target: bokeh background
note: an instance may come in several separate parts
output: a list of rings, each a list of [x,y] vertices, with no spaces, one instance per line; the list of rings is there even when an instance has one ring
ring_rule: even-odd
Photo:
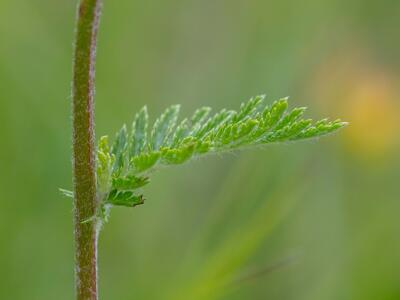
[[[137,300],[141,299],[190,300],[204,299],[357,300],[400,300],[400,198],[399,194],[400,64],[400,2],[396,0],[273,0],[168,0],[105,0],[98,48],[96,111],[96,136],[115,132],[123,122],[131,122],[136,111],[146,103],[153,118],[170,104],[181,103],[185,115],[202,105],[236,108],[251,96],[266,93],[270,102],[281,96],[291,96],[291,105],[309,106],[308,116],[342,118],[352,124],[337,134],[317,141],[271,146],[261,150],[250,150],[222,157],[213,157],[156,173],[146,191],[148,202],[134,209],[113,209],[110,223],[103,230],[100,241],[100,299]],[[70,80],[73,31],[76,1],[24,0],[0,0],[0,202],[0,299],[73,299],[73,248],[71,202],[59,194],[58,187],[71,188]]]

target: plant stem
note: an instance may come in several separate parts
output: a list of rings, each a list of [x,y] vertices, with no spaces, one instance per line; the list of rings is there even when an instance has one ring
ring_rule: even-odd
[[[73,110],[73,166],[74,188],[75,267],[76,300],[97,300],[97,230],[95,221],[85,222],[96,214],[98,203],[96,195],[96,175],[94,129],[94,79],[97,30],[101,8],[101,0],[81,0],[78,8],[75,41],[72,94]]]

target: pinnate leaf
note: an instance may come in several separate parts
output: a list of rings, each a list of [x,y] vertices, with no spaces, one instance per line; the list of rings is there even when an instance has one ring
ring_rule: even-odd
[[[208,153],[218,153],[235,150],[243,147],[264,145],[281,142],[289,142],[320,137],[332,133],[348,124],[339,120],[331,121],[323,119],[314,123],[311,119],[302,119],[307,108],[301,107],[288,111],[288,98],[282,98],[269,105],[264,104],[264,96],[257,96],[242,104],[237,112],[224,109],[211,116],[209,107],[203,107],[195,111],[191,117],[184,119],[177,124],[180,105],[169,106],[155,122],[149,134],[147,109],[145,107],[136,114],[129,134],[125,125],[118,132],[110,149],[108,145],[108,137],[100,138],[97,154],[97,166],[98,188],[101,193],[101,211],[106,211],[105,207],[116,205],[132,207],[144,203],[144,198],[137,190],[150,183],[148,174],[158,166],[182,164],[192,159]]]

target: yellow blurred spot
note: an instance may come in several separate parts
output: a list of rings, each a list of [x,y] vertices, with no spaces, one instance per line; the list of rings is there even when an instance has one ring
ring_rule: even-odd
[[[346,136],[346,143],[349,145],[350,149],[367,157],[374,158],[383,157],[394,149],[398,142],[400,125],[400,112],[398,103],[394,102],[399,98],[390,86],[384,79],[376,78],[379,76],[373,76],[355,84],[354,88],[348,95],[348,110],[346,114],[351,124],[345,132]]]
[[[389,71],[386,67],[376,63],[358,47],[334,54],[316,69],[310,84],[311,92],[318,101],[319,108],[327,115],[337,116],[350,123],[348,127],[340,133],[349,152],[356,156],[371,162],[375,160],[389,159],[389,155],[394,153],[400,142],[400,88],[399,79],[397,75]]]

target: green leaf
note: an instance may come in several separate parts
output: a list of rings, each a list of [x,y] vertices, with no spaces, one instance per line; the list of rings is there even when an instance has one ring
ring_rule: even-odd
[[[117,206],[120,206],[133,207],[144,203],[144,200],[143,195],[136,195],[131,191],[124,191],[112,190],[109,195],[106,201],[106,203]]]
[[[217,128],[222,125],[226,123],[235,113],[234,111],[228,111],[224,109],[219,112],[219,113],[215,114],[212,118],[208,119],[199,131],[194,135],[195,137],[200,139],[205,137],[212,132]]]
[[[282,118],[284,114],[288,107],[288,105],[287,98],[283,98],[273,103],[271,108],[266,110],[263,114],[264,118],[265,126],[266,124],[265,129],[269,129],[274,127]]]
[[[140,173],[147,170],[155,165],[158,161],[160,157],[160,152],[156,151],[158,152],[143,153],[131,159],[131,164],[134,168],[133,173]]]
[[[180,107],[179,105],[173,105],[165,110],[165,111],[156,121],[153,127],[149,146],[150,150],[155,151],[159,150],[161,146],[168,145],[168,138],[172,132],[177,120],[178,115]]]
[[[106,193],[108,192],[112,170],[115,160],[115,155],[111,153],[108,144],[108,136],[102,136],[100,139],[97,151],[97,178],[98,188],[101,193]]]
[[[209,107],[203,107],[201,108],[196,110],[190,120],[191,126],[190,131],[188,131],[188,134],[194,135],[200,130],[202,125],[207,118],[211,110],[211,108]]]
[[[148,113],[145,107],[135,116],[129,136],[125,125],[119,131],[110,150],[107,137],[101,137],[97,153],[97,177],[100,205],[98,216],[103,220],[107,220],[110,206],[115,205],[132,207],[143,203],[143,196],[138,194],[137,190],[149,183],[148,174],[159,166],[181,164],[209,153],[219,153],[251,146],[267,145],[273,143],[294,141],[320,137],[332,133],[348,124],[340,120],[330,121],[323,119],[314,123],[311,119],[302,119],[307,108],[301,107],[288,111],[288,101],[286,97],[274,102],[270,106],[263,104],[264,96],[257,96],[242,104],[237,112],[224,109],[209,117],[210,108],[203,107],[195,111],[190,118],[184,118],[176,127],[179,110],[179,105],[174,105],[166,109],[162,115],[156,120],[148,139]]]
[[[123,126],[117,134],[114,142],[111,149],[111,153],[115,156],[115,161],[113,167],[113,172],[115,172],[121,170],[125,165],[126,155],[128,143],[128,135],[126,125],[124,124]]]
[[[295,108],[289,113],[284,116],[275,128],[275,130],[278,130],[283,128],[286,126],[290,126],[302,116],[306,110],[305,106],[300,108]]]
[[[176,148],[183,140],[189,133],[190,128],[189,127],[189,121],[186,119],[184,119],[177,127],[174,134],[172,139],[171,148]]]
[[[178,149],[162,148],[161,151],[162,162],[165,164],[180,164],[186,161],[192,157],[194,153],[195,147],[196,145],[193,143],[189,143],[186,145],[184,145]]]
[[[118,190],[134,190],[142,187],[148,184],[149,182],[149,178],[147,177],[138,177],[131,175],[125,177],[113,178],[112,181],[112,188]]]
[[[132,125],[131,141],[130,146],[130,158],[138,155],[145,150],[147,141],[148,118],[147,108],[145,105],[136,116]]]
[[[261,95],[250,99],[248,102],[244,103],[241,104],[240,108],[238,113],[234,115],[233,120],[233,122],[238,122],[243,120],[243,119],[252,117],[257,110],[257,109],[261,104],[265,98],[265,95]]]

